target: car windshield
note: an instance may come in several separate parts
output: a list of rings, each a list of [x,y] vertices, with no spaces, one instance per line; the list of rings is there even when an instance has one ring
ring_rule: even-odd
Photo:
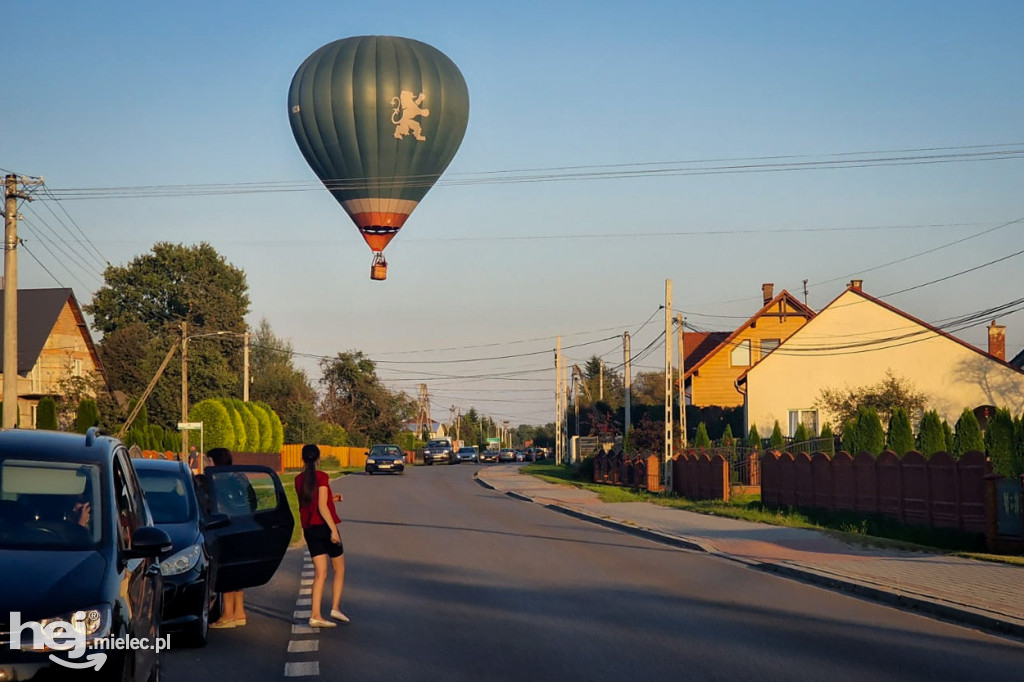
[[[462,447],[464,448],[460,448],[459,452],[462,453],[469,453],[471,454],[475,452],[475,449],[471,447]]]
[[[189,488],[192,484],[185,474],[175,471],[137,470],[138,475],[154,520],[158,524],[170,524],[185,523],[195,519],[193,496],[189,494]]]
[[[99,464],[26,459],[9,457],[0,459],[0,547],[14,549],[86,549],[96,546],[102,539],[103,503],[100,497],[101,470]]]
[[[370,456],[401,456],[401,452],[400,449],[394,446],[374,446],[370,452]]]
[[[442,440],[430,440],[427,447],[449,447],[449,442]]]

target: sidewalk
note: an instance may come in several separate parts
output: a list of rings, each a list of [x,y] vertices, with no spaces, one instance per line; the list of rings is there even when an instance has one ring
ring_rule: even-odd
[[[1024,638],[1024,567],[944,555],[852,546],[817,531],[767,525],[689,512],[648,503],[603,503],[595,493],[570,486],[544,482],[532,476],[520,474],[518,466],[504,465],[481,467],[475,476],[483,485],[527,501],[541,504],[573,516],[677,546],[741,562],[751,567],[853,593],[869,599],[925,613],[970,626]]]

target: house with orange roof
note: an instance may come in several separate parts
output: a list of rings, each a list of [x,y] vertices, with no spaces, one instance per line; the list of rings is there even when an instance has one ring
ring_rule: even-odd
[[[815,316],[815,312],[785,290],[775,296],[773,283],[764,283],[762,287],[763,307],[731,333],[711,332],[703,335],[688,333],[684,335],[684,379],[690,404],[700,407],[714,406],[739,407],[744,404],[744,396],[736,386],[736,380],[754,365],[774,351],[781,344]]]
[[[745,394],[745,428],[755,425],[762,434],[770,432],[776,419],[787,436],[793,436],[801,421],[815,436],[826,421],[836,428],[835,417],[817,405],[822,390],[851,388],[880,383],[890,371],[907,381],[926,397],[926,409],[932,409],[953,425],[965,408],[1004,407],[1019,415],[1024,408],[1024,371],[1006,361],[1005,326],[990,324],[988,350],[982,350],[863,291],[861,280],[852,280],[846,290],[785,341],[773,353],[750,368],[737,382]]]

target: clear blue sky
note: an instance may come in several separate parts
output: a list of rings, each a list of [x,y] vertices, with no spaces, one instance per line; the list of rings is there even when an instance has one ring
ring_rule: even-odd
[[[430,43],[451,57],[465,75],[472,101],[465,140],[443,181],[491,171],[667,162],[678,169],[695,160],[807,155],[799,161],[835,161],[838,153],[986,145],[999,152],[1024,150],[1023,2],[1004,2],[581,2],[276,2],[40,2],[21,4],[4,17],[5,94],[1,99],[0,168],[44,177],[51,188],[314,180],[292,138],[285,105],[289,79],[305,57],[324,43],[355,34],[397,34]],[[324,354],[356,348],[381,361],[381,375],[414,395],[417,383],[428,383],[438,419],[451,403],[522,424],[553,420],[553,337],[570,346],[636,331],[662,304],[665,278],[674,280],[675,304],[699,328],[728,330],[758,309],[762,281],[797,293],[809,279],[809,304],[818,309],[839,294],[850,275],[1024,217],[1024,158],[1003,160],[781,172],[587,178],[575,170],[568,181],[435,186],[388,250],[390,274],[385,284],[368,281],[369,252],[342,210],[324,190],[185,198],[85,200],[63,203],[107,261],[122,265],[158,241],[209,242],[249,276],[253,324],[263,317],[300,352]],[[1020,298],[1022,256],[886,300],[920,318],[935,322]],[[914,286],[1024,249],[1023,222],[862,276],[868,293],[879,295]],[[46,240],[72,239],[38,201],[21,235],[51,274],[22,254],[21,286],[71,286],[85,303],[102,281],[98,258],[68,258]],[[617,340],[568,350],[570,360],[582,363],[593,352],[621,362]],[[1024,347],[1024,313],[1003,317],[1011,356]],[[430,362],[533,352],[539,355],[459,365]],[[634,339],[634,351],[646,346],[664,325],[657,316]],[[959,335],[984,348],[984,323]],[[544,370],[497,381],[493,373]],[[658,369],[662,355],[656,353],[638,369]]]

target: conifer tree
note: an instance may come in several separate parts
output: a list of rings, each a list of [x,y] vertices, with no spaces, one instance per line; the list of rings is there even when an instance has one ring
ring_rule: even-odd
[[[914,438],[909,417],[906,411],[902,407],[898,407],[893,410],[889,425],[886,441],[886,448],[892,451],[896,454],[901,457],[914,448]]]
[[[952,449],[951,451],[955,458],[960,459],[966,452],[975,451],[985,452],[984,440],[977,417],[971,409],[965,407],[956,423]]]
[[[749,431],[748,436],[748,446],[754,449],[760,449],[762,444],[761,443],[761,438],[757,429],[756,425],[752,424]]]
[[[858,448],[873,455],[879,455],[885,447],[885,437],[878,412],[873,408],[861,406],[858,410],[858,414],[855,426],[856,440]]]
[[[770,445],[773,450],[782,450],[785,444],[785,440],[782,434],[778,419],[774,423],[773,431],[770,437]]]
[[[856,418],[852,418],[844,423],[841,438],[841,448],[854,457],[858,453],[858,448],[856,428]]]
[[[699,422],[696,433],[695,444],[698,448],[708,448],[711,444],[704,422]]]
[[[723,446],[730,447],[735,444],[735,439],[732,432],[731,424],[727,424],[723,433],[721,441]]]
[[[77,410],[75,424],[75,432],[83,434],[87,432],[89,428],[99,425],[99,417],[98,408],[95,400],[87,398],[80,400]]]
[[[1010,478],[1015,478],[1021,474],[1024,467],[1018,454],[1015,439],[1015,428],[1013,419],[1007,409],[997,409],[994,416],[989,420],[985,434],[985,441],[986,451],[991,461],[993,473]]]
[[[57,409],[55,399],[49,396],[45,396],[40,400],[38,405],[35,425],[36,429],[45,430],[58,430]]]
[[[810,437],[807,427],[801,422],[798,425],[793,438],[795,446],[793,449],[794,452],[798,452],[809,453],[810,449],[809,443]]]
[[[830,425],[827,421],[822,427],[819,439],[822,443],[822,450],[831,454],[834,454],[835,450],[834,443],[834,435]]]
[[[919,428],[917,442],[917,446],[922,455],[929,458],[936,452],[944,450],[946,445],[944,432],[941,419],[935,410],[925,411]]]

